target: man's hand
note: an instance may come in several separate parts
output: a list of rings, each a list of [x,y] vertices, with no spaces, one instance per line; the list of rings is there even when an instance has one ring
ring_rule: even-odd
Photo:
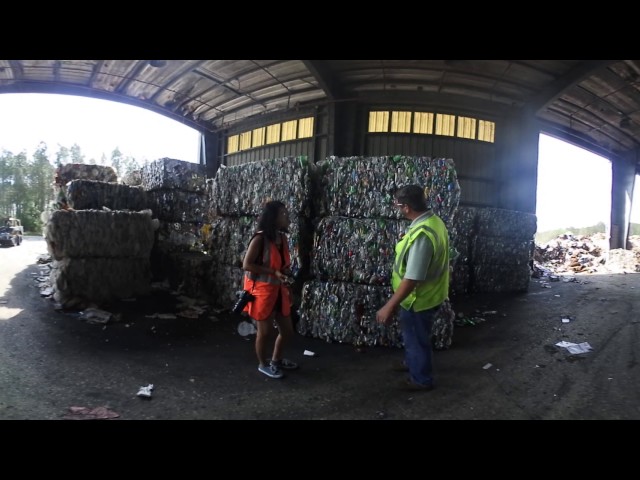
[[[387,303],[382,308],[377,311],[376,316],[376,320],[377,322],[385,325],[389,325],[395,310],[392,306]]]

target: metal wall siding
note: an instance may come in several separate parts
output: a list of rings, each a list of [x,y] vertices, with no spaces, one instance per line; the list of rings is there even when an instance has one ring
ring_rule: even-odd
[[[256,161],[280,158],[288,156],[296,156],[303,155],[312,156],[313,138],[308,138],[303,140],[270,145],[233,154],[227,155],[224,163],[229,166],[242,164],[252,161]]]
[[[477,141],[432,135],[412,134],[367,134],[366,139],[364,156],[404,155],[452,158],[455,162],[457,174],[463,179],[459,179],[461,187],[461,204],[495,206],[496,202],[495,196],[499,189],[496,180],[497,167],[496,162],[495,145]]]

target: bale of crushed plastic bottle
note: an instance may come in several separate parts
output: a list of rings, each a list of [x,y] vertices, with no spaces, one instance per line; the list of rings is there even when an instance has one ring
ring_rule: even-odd
[[[223,166],[218,170],[214,179],[209,183],[211,203],[211,216],[256,216],[260,214],[265,203],[272,200],[277,200],[283,202],[287,208],[290,215],[311,217],[311,189],[308,163],[305,157],[286,157],[246,163],[233,166]]]
[[[535,214],[510,210],[494,208],[482,208],[477,210],[477,235],[490,236],[507,237],[521,239],[533,239],[537,229],[537,218]]]
[[[390,285],[391,274],[395,255],[394,246],[404,234],[410,222],[405,220],[382,218],[365,218],[365,219],[331,216],[320,219],[316,226],[312,254],[312,272],[318,279],[360,283],[375,285]]]
[[[369,218],[402,218],[401,211],[395,206],[394,195],[398,188],[412,184],[421,185],[425,190],[428,205],[448,225],[453,219],[460,200],[460,188],[453,159],[403,156],[385,156],[383,157],[330,157],[320,162],[317,168],[319,174],[313,174],[321,183],[318,190],[322,196],[316,204],[317,214],[322,215]]]
[[[528,264],[513,265],[501,264],[474,264],[471,270],[473,280],[470,285],[470,291],[475,292],[498,293],[509,293],[524,292],[528,290],[531,275],[531,271]]]
[[[138,212],[118,211],[80,210],[71,211],[63,210],[57,210],[52,213],[47,224],[46,242],[48,250],[54,259],[97,257],[120,258],[138,258],[149,259],[150,253],[154,240],[154,231],[156,227],[149,210]]]
[[[63,165],[57,168],[56,173],[60,183],[64,185],[71,181],[80,179],[85,180],[92,180],[106,182],[117,182],[118,180],[116,172],[111,166],[106,166],[91,164],[84,164],[72,163]]]
[[[204,194],[206,187],[206,170],[204,165],[189,162],[165,157],[151,162],[141,168],[140,172],[141,184],[144,189],[149,191],[163,189],[172,190],[176,189],[188,192],[192,192]]]
[[[527,240],[510,237],[490,237],[478,235],[473,239],[471,257],[475,265],[482,264],[495,264],[516,265],[529,264],[533,257],[533,253],[534,243],[533,239]]]
[[[392,295],[391,287],[367,285],[343,282],[329,282],[311,281],[305,283],[302,290],[302,299],[300,309],[300,319],[296,327],[299,334],[334,342],[352,344],[356,346],[382,346],[399,347],[403,346],[398,318],[394,317],[389,327],[376,322],[376,313]],[[436,348],[447,348],[451,345],[455,315],[451,306],[447,300],[434,319],[433,330],[433,343]]]
[[[54,261],[50,275],[50,279],[54,292],[54,299],[64,306],[78,301],[101,304],[120,299],[149,294],[151,285],[150,262],[148,258],[66,258]]]
[[[207,198],[205,194],[176,190],[161,189],[147,192],[148,206],[153,212],[154,217],[167,222],[175,222],[204,223],[206,219],[207,202]]]
[[[128,210],[139,211],[148,208],[146,193],[142,187],[92,180],[72,180],[67,186],[67,200],[70,207],[76,210],[86,210],[91,209],[100,210],[106,208],[112,210]]]

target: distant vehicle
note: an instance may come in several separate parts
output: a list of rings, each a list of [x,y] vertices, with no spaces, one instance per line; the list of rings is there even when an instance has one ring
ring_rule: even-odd
[[[9,217],[4,220],[4,225],[0,225],[0,246],[19,246],[22,242],[22,237],[24,233],[23,227],[19,219]]]

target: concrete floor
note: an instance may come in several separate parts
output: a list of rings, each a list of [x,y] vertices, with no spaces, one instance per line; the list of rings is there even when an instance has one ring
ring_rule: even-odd
[[[112,311],[122,314],[122,322],[105,326],[90,325],[74,315],[55,312],[52,302],[41,297],[31,274],[37,272],[36,255],[47,250],[42,238],[28,237],[22,246],[0,249],[0,299],[8,302],[0,305],[0,419],[62,419],[70,406],[108,407],[125,419],[278,419],[389,420],[438,419],[640,419],[640,376],[638,372],[640,274],[577,276],[582,283],[553,282],[548,289],[533,279],[528,293],[516,295],[477,295],[452,299],[455,311],[470,314],[475,310],[499,312],[477,325],[456,328],[451,349],[435,352],[437,388],[430,392],[407,393],[395,387],[403,375],[389,370],[389,365],[401,357],[401,350],[378,347],[359,353],[350,345],[333,344],[297,335],[286,356],[301,362],[301,368],[281,380],[270,379],[257,372],[252,337],[242,337],[236,332],[240,317],[222,316],[219,321],[189,319],[163,320],[145,318],[145,314],[168,311],[173,299],[157,296],[114,306]],[[594,348],[588,354],[572,355],[553,345],[560,341],[587,342]],[[151,383],[155,386],[152,399],[136,397],[139,386]],[[305,349],[318,353],[316,358],[302,356]],[[561,323],[562,316],[572,316],[572,323]]]

